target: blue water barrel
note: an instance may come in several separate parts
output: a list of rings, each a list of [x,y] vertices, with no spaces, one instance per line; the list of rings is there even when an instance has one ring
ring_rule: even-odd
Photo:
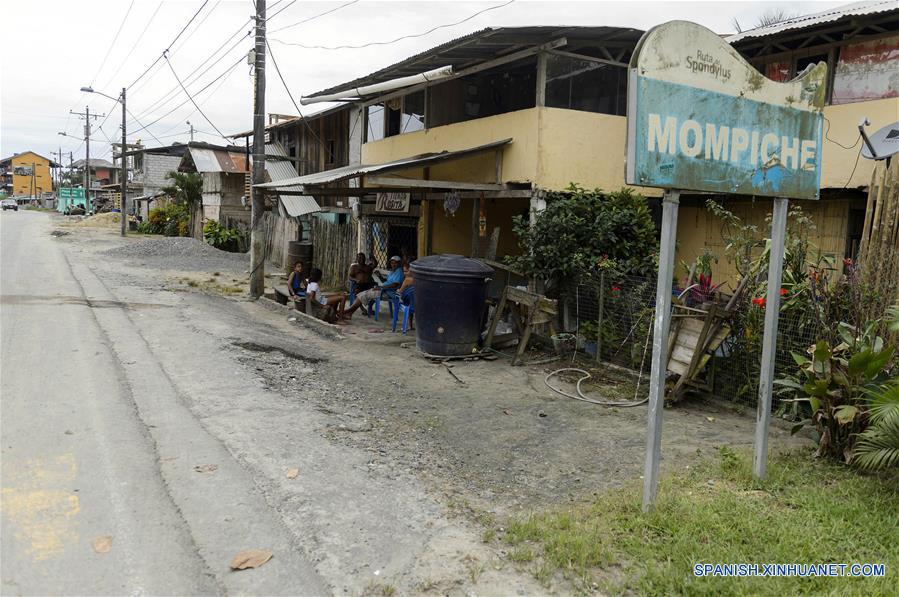
[[[479,261],[458,255],[441,254],[420,258],[410,265],[415,284],[415,318],[417,347],[427,354],[442,356],[454,356],[470,354],[477,348],[486,313],[487,284],[494,274],[494,270]]]

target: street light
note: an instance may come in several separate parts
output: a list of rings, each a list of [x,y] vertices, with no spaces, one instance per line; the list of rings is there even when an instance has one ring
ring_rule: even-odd
[[[121,203],[120,207],[121,211],[120,217],[121,221],[121,235],[125,237],[127,228],[126,220],[127,190],[127,168],[126,153],[127,149],[126,130],[126,88],[123,87],[120,96],[116,98],[102,92],[96,91],[90,86],[83,86],[80,90],[85,93],[94,93],[105,97],[121,104],[122,108],[122,121],[121,172]]]

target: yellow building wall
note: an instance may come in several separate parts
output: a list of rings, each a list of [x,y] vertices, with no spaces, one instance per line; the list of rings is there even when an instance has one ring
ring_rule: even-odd
[[[13,174],[13,183],[12,194],[17,195],[29,195],[35,192],[38,196],[43,192],[53,192],[53,183],[50,168],[50,164],[48,160],[38,155],[31,152],[25,152],[11,158],[11,164],[14,173],[14,168],[18,166],[25,167],[34,167],[34,178],[31,176],[24,176]]]
[[[689,265],[707,249],[717,257],[718,262],[712,266],[713,283],[725,282],[732,290],[739,281],[739,274],[726,256],[721,222],[703,205],[680,205],[678,219],[676,268],[679,278],[687,277],[680,261]],[[810,217],[816,228],[809,233],[809,241],[826,255],[833,258],[838,266],[845,252],[848,229],[848,217],[851,201],[847,199],[829,199],[822,201],[791,201],[790,206],[799,205],[805,214]],[[758,227],[759,236],[765,237],[771,226],[765,220],[772,210],[772,201],[768,199],[736,200],[727,202],[723,205],[744,222]]]
[[[825,107],[824,114],[825,118],[824,129],[826,133],[823,144],[821,188],[853,188],[870,185],[875,162],[860,157],[856,166],[856,157],[863,141],[858,140],[858,124],[863,117],[867,117],[872,124],[865,129],[870,134],[889,124],[899,121],[899,97],[879,100],[829,106]],[[853,146],[857,139],[859,143],[850,149],[841,148],[834,140],[847,147]]]
[[[605,191],[614,191],[626,186],[624,182],[627,121],[625,117],[572,110],[553,108],[540,108],[539,131],[540,130],[537,182],[539,188],[557,191],[564,190],[573,181],[588,189],[599,188]],[[646,196],[661,196],[661,190],[647,187],[633,187]]]

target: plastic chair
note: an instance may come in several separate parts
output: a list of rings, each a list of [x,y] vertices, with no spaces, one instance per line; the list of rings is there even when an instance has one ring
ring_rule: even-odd
[[[390,316],[393,317],[395,312],[394,305],[394,298],[396,294],[395,290],[390,289],[384,290],[382,289],[379,299],[375,301],[374,312],[374,320],[378,322],[381,300],[387,300],[390,310]]]
[[[355,301],[358,283],[353,280],[348,280],[349,292],[349,298],[348,296],[349,304],[352,305]]]
[[[409,295],[409,304],[407,305],[403,304],[400,296],[395,294],[393,299],[394,307],[392,317],[392,331],[396,332],[399,314],[401,311],[403,315],[402,334],[405,335],[408,330],[410,317],[414,314],[414,293],[410,292]]]

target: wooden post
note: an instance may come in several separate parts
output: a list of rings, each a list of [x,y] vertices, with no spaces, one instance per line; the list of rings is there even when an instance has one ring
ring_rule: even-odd
[[[779,197],[774,199],[769,260],[768,283],[765,311],[763,346],[759,384],[759,391],[753,472],[756,477],[762,480],[765,476],[768,447],[768,430],[770,425],[774,368],[780,301],[780,293],[785,245],[788,199]]]
[[[645,459],[642,508],[645,513],[654,505],[657,492],[661,445],[664,399],[667,364],[665,358],[671,315],[672,283],[676,245],[677,219],[680,190],[666,190],[663,199],[663,210],[653,338],[652,366],[650,379],[646,458]]]

